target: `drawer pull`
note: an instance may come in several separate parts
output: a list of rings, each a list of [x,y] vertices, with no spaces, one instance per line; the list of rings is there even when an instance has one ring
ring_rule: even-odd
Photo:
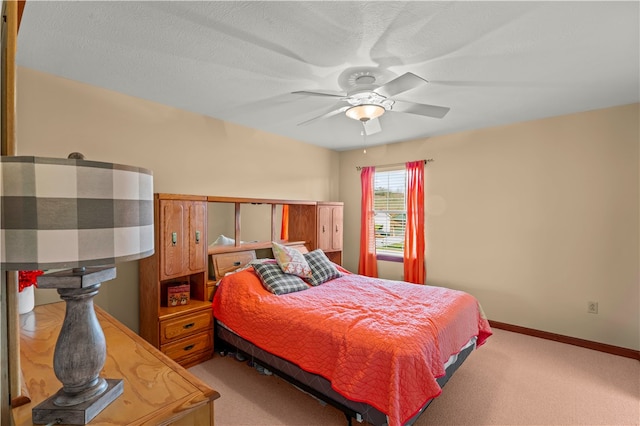
[[[175,246],[177,243],[177,232],[173,232],[172,235],[172,246]]]
[[[196,324],[192,322],[192,323],[186,324],[182,327],[185,329],[189,329],[191,328]]]
[[[200,244],[201,234],[199,230],[196,230],[195,235],[196,244]]]
[[[234,264],[234,266],[240,266],[241,262],[239,261],[235,261]]]
[[[193,344],[189,345],[183,348],[184,351],[188,351],[194,348],[194,346],[196,345]]]

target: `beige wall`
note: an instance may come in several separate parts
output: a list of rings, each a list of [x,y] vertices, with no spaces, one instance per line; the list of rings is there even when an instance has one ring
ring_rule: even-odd
[[[634,349],[640,349],[639,203],[639,105],[625,106],[425,139],[373,148],[343,152],[340,157],[340,199],[345,202],[345,267],[357,270],[360,210],[360,181],[356,165],[377,165],[433,158],[426,168],[427,284],[445,286],[470,292],[478,297],[489,319]],[[402,279],[402,265],[380,261],[380,276],[392,279]],[[587,313],[587,301],[599,302],[599,315]]]
[[[345,202],[345,267],[356,271],[359,235],[359,176],[354,166],[395,163],[424,158],[435,159],[426,166],[428,283],[466,290],[479,298],[488,316],[494,320],[640,350],[639,248],[639,108],[633,105],[371,148],[339,153],[19,67],[18,72],[18,154],[63,157],[72,151],[81,151],[90,159],[135,165],[153,169],[156,192],[297,199],[339,200]],[[118,265],[118,278],[105,284],[96,302],[133,329],[138,330],[137,262]],[[380,270],[383,278],[402,279],[401,265],[381,261]],[[587,301],[599,301],[599,315],[586,314]],[[40,289],[36,294],[39,303],[58,299]],[[292,158],[314,158],[313,162],[293,162]]]
[[[154,188],[156,192],[285,199],[320,200],[335,200],[338,196],[338,153],[288,139],[109,91],[24,68],[18,68],[18,136],[18,154],[51,157],[65,157],[72,151],[83,152],[88,159],[139,166],[151,169],[154,174]],[[137,261],[118,265],[117,278],[103,285],[95,301],[132,329],[138,331],[138,275]],[[54,290],[37,290],[37,304],[59,299]],[[300,160],[311,157],[313,161]]]

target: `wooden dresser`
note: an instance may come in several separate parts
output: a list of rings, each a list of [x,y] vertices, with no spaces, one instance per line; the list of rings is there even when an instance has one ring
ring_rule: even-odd
[[[107,357],[101,377],[110,378],[122,378],[124,382],[124,393],[92,420],[91,425],[214,425],[214,402],[220,395],[186,370],[177,364],[101,309],[96,306],[96,313],[105,335],[107,347]],[[63,302],[50,304],[37,306],[31,313],[21,315],[21,358],[24,381],[32,402],[11,410],[15,426],[32,425],[31,409],[62,387],[52,370],[53,354],[60,327],[63,321],[65,306]]]

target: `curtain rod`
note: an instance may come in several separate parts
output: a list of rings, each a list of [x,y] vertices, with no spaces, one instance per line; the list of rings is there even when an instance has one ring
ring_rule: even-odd
[[[407,163],[405,162],[401,163],[398,163],[381,165],[373,166],[376,167],[391,167],[404,165]],[[356,166],[356,170],[359,171],[360,171],[365,167],[372,167],[370,166]],[[424,159],[424,164],[435,161],[432,159]]]

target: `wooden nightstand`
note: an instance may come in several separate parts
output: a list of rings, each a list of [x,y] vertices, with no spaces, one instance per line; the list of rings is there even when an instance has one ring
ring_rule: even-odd
[[[124,393],[96,416],[90,424],[111,425],[135,424],[140,425],[214,425],[214,400],[219,398],[219,394],[101,309],[96,306],[96,313],[105,335],[107,347],[107,359],[101,376],[108,378],[122,378],[124,382]],[[55,376],[52,366],[55,344],[64,317],[65,305],[61,302],[36,307],[33,312],[21,316],[21,357],[23,376],[32,402],[11,410],[15,426],[32,425],[31,409],[57,391],[62,386]]]
[[[154,198],[155,254],[139,261],[140,288],[140,335],[152,345],[186,368],[210,359],[213,354],[213,321],[208,292],[207,247],[207,197],[202,196],[171,194],[155,194]],[[168,301],[167,288],[177,284],[185,284],[189,286],[190,299],[187,304],[172,306]]]

